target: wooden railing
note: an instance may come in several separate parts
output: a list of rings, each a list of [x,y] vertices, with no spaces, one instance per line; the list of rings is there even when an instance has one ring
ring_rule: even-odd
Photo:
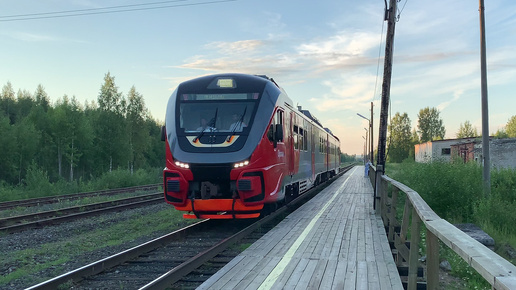
[[[419,266],[419,251],[420,235],[422,224],[426,230],[426,283],[427,289],[439,289],[439,240],[461,257],[488,282],[492,285],[493,289],[516,289],[516,266],[506,260],[447,221],[439,217],[428,205],[417,192],[405,185],[384,175],[378,175],[381,181],[375,180],[376,168],[372,166],[369,175],[373,187],[377,186],[375,202],[376,214],[382,216],[389,242],[394,245],[394,250],[397,254],[396,262],[398,266],[409,264],[407,287],[410,290],[417,288],[417,274]],[[396,219],[397,206],[401,191],[406,195],[401,222]],[[410,248],[406,245],[410,226]]]

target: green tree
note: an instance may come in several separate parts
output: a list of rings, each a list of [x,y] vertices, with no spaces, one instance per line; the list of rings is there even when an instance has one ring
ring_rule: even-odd
[[[25,118],[19,123],[14,125],[14,134],[16,142],[16,146],[14,154],[16,161],[15,165],[17,170],[18,176],[18,184],[22,184],[22,180],[25,175],[27,168],[35,161],[34,158],[39,149],[39,141],[41,134],[35,127],[33,123],[27,118]]]
[[[74,179],[74,168],[77,166],[87,147],[91,146],[93,138],[92,131],[90,124],[86,119],[84,113],[80,108],[74,96],[70,101],[66,95],[58,101],[51,115],[52,131],[52,135],[57,148],[56,152],[57,156],[58,172],[59,176],[63,177],[63,164],[67,162],[70,182]]]
[[[465,121],[465,122],[463,125],[461,122],[459,130],[456,134],[456,137],[459,138],[464,138],[475,137],[479,136],[478,133],[477,129],[474,127],[472,125],[469,121]]]
[[[389,136],[387,141],[388,145],[388,160],[391,162],[400,163],[405,159],[409,157],[411,148],[413,147],[412,141],[411,128],[411,122],[406,112],[401,115],[398,111],[391,121],[388,127]]]
[[[107,165],[108,171],[111,172],[113,168],[119,167],[125,164],[129,160],[128,156],[129,148],[128,136],[126,128],[125,116],[126,103],[121,92],[118,92],[118,88],[115,84],[115,78],[108,72],[105,76],[104,83],[101,87],[98,98],[99,109],[95,125],[96,131],[96,139],[95,143],[98,144],[99,156],[103,157],[102,164]]]
[[[0,181],[4,181],[8,183],[13,183],[16,179],[16,161],[15,157],[16,145],[16,139],[14,129],[12,125],[10,125],[10,121],[8,117],[4,115],[0,115],[0,134],[1,138],[0,147]]]
[[[34,160],[37,166],[45,169],[51,178],[54,179],[58,177],[57,171],[55,168],[55,153],[56,147],[52,135],[52,128],[50,118],[49,118],[52,113],[53,108],[48,100],[48,96],[41,85],[39,85],[35,93],[39,97],[35,98],[32,98],[34,102],[30,109],[26,119],[27,119],[31,122],[35,129],[40,135],[33,141],[38,149],[38,154],[30,157],[35,159]]]
[[[435,140],[440,140],[444,139],[446,131],[442,120],[439,115],[439,111],[435,108],[426,107],[426,108],[420,110],[418,117],[418,131],[420,138],[420,142],[422,143]]]
[[[505,128],[505,130],[509,138],[516,138],[516,114],[509,119],[509,120]]]
[[[150,136],[145,124],[145,119],[148,118],[148,111],[145,105],[142,95],[137,92],[134,86],[129,90],[127,98],[128,98],[127,111],[126,115],[130,149],[129,154],[130,170],[133,171],[134,165],[138,168],[145,166],[147,162],[145,154],[150,148]]]
[[[0,109],[5,116],[9,118],[9,123],[12,124],[14,123],[14,112],[13,108],[15,104],[16,103],[14,90],[11,83],[7,81],[7,83],[2,89],[2,91],[0,97]]]
[[[161,124],[157,121],[153,120],[151,117],[145,120],[147,131],[149,132],[150,140],[150,150],[145,153],[147,161],[149,165],[154,167],[158,166],[159,167],[164,166],[165,162],[165,142],[161,141]]]
[[[498,130],[497,130],[494,136],[494,137],[499,139],[504,138],[509,138],[509,137],[506,131],[504,130],[506,129],[500,129]]]

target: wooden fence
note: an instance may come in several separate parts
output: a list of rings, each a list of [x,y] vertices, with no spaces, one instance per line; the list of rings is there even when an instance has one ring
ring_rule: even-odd
[[[417,289],[417,274],[419,266],[419,246],[408,246],[407,240],[409,229],[411,233],[419,233],[410,235],[410,245],[419,245],[421,236],[420,235],[422,224],[426,230],[426,279],[427,289],[439,289],[439,240],[460,256],[488,282],[492,285],[493,289],[516,289],[516,266],[512,264],[485,246],[437,215],[420,196],[417,192],[405,185],[384,175],[378,176],[382,180],[375,183],[375,167],[371,166],[369,174],[373,186],[377,185],[375,204],[376,213],[382,216],[389,242],[394,245],[393,251],[397,253],[396,263],[400,266],[408,264],[408,290]],[[397,206],[400,191],[406,195],[403,213],[401,221],[396,219]]]

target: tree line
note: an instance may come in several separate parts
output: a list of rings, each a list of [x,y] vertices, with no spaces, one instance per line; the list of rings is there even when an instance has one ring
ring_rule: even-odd
[[[420,110],[418,116],[418,123],[417,128],[411,129],[411,121],[406,112],[402,114],[397,112],[388,126],[387,153],[387,161],[398,163],[408,158],[414,159],[415,153],[414,145],[424,143],[430,141],[440,140],[444,139],[446,130],[440,117],[440,112],[435,108],[426,107]],[[516,115],[510,118],[505,128],[498,130],[493,137],[497,138],[516,138]],[[456,133],[456,138],[461,138],[480,137],[477,129],[468,121],[460,124],[459,130]]]
[[[161,140],[161,124],[152,118],[145,104],[143,96],[132,86],[125,97],[115,83],[115,77],[108,72],[105,76],[96,101],[81,105],[75,97],[63,96],[52,104],[43,86],[39,85],[34,93],[19,89],[16,94],[10,82],[3,86],[0,97],[0,183],[10,185],[23,185],[28,168],[36,168],[46,171],[50,180],[55,181],[62,179],[72,181],[81,179],[90,180],[114,169],[124,169],[131,170],[161,167],[165,164],[164,144]]]

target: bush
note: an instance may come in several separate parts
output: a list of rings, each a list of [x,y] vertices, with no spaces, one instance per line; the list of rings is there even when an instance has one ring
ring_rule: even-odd
[[[53,187],[49,180],[48,173],[39,167],[33,162],[29,167],[27,171],[25,182],[25,189],[30,197],[34,196],[36,197],[43,196],[49,196],[54,195]]]
[[[477,206],[476,211],[476,215],[481,223],[498,231],[504,234],[511,235],[516,235],[516,229],[514,225],[516,222],[516,214],[513,212],[516,205],[516,171],[505,169],[493,170],[491,173],[491,177],[492,191],[490,196],[480,201]]]
[[[454,220],[460,222],[472,222],[473,218],[474,206],[482,197],[482,172],[480,167],[473,163],[464,164],[439,162],[427,163],[418,163],[406,162],[393,173],[393,178],[407,185],[419,193],[422,197],[437,214],[443,218]]]
[[[61,179],[54,183],[49,182],[48,173],[40,168],[33,163],[28,169],[24,185],[15,187],[7,185],[5,182],[0,183],[0,202],[57,195],[71,194],[76,193],[135,186],[141,185],[162,183],[162,168],[148,169],[141,169],[137,170],[132,174],[127,170],[117,170],[103,174],[100,178],[87,182],[83,182],[82,178],[71,182]]]
[[[132,174],[127,170],[119,170],[121,169],[106,173],[96,180],[90,182],[89,187],[95,190],[105,189],[109,189],[134,186],[141,185],[158,183],[162,182],[161,175],[161,168],[158,172],[158,169],[146,169],[148,170],[138,169]]]

